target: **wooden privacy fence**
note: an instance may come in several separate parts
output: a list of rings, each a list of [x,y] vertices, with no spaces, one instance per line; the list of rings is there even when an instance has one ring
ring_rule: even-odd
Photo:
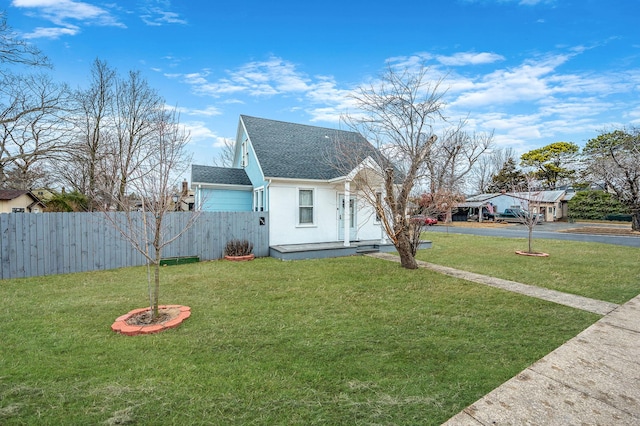
[[[0,215],[0,279],[48,275],[117,268],[142,265],[146,263],[144,256],[132,247],[131,243],[127,241],[102,213],[9,213]],[[257,257],[269,256],[268,237],[268,212],[201,212],[192,226],[182,235],[163,249],[162,257],[200,256],[200,260],[210,260],[222,258],[226,241],[236,238],[249,240],[254,246],[253,252]],[[166,215],[163,222],[165,240],[184,229],[193,213],[189,212],[171,212]],[[126,213],[109,213],[119,223],[126,223]],[[137,221],[142,221],[142,213],[135,213],[132,217]]]

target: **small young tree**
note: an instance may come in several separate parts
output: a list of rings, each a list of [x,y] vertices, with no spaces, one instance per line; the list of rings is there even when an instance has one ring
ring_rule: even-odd
[[[158,317],[160,282],[160,263],[163,249],[189,229],[198,216],[198,212],[181,213],[190,215],[186,224],[181,229],[174,229],[171,235],[165,221],[167,215],[175,210],[173,195],[178,193],[181,174],[187,169],[191,159],[186,154],[185,149],[189,136],[180,124],[175,110],[160,114],[160,118],[155,124],[155,143],[149,145],[149,151],[144,154],[145,161],[139,164],[129,180],[130,188],[142,199],[141,212],[134,211],[129,198],[116,200],[119,204],[118,209],[123,211],[124,221],[120,220],[121,216],[109,212],[107,208],[102,209],[109,221],[132,246],[145,257],[147,262],[149,302],[153,320]],[[153,270],[153,280],[150,278]]]
[[[526,180],[526,184],[520,186],[515,188],[514,194],[520,205],[520,209],[514,209],[520,222],[527,227],[528,233],[528,249],[527,253],[535,253],[533,250],[533,229],[539,224],[542,219],[542,215],[540,212],[541,202],[543,198],[542,191],[537,190],[533,190],[536,182],[535,178],[532,174],[528,174]]]

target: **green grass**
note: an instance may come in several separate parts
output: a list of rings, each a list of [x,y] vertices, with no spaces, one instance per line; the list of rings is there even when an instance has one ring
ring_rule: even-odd
[[[433,249],[419,252],[417,258],[433,263],[497,277],[605,301],[621,304],[640,294],[640,249],[636,248],[594,243],[575,242],[534,238],[533,250],[549,253],[547,258],[520,256],[515,254],[515,250],[527,250],[527,239],[516,239],[455,234],[437,233],[426,233],[425,238],[433,242]]]
[[[411,424],[437,425],[580,332],[600,317],[589,313],[451,278],[426,270],[406,271],[396,264],[364,256],[314,261],[283,262],[268,258],[242,263],[219,261],[163,268],[161,303],[190,305],[193,315],[178,328],[155,335],[129,337],[112,333],[110,326],[117,316],[146,304],[145,270],[141,268],[0,281],[0,298],[4,301],[0,316],[0,424],[146,424],[324,425]],[[434,254],[446,250],[436,243]]]

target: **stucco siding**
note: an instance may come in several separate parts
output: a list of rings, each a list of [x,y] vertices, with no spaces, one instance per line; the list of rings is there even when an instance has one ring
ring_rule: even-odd
[[[30,196],[24,194],[12,200],[0,201],[0,213],[11,213],[13,208],[24,208],[26,212],[30,212],[29,207],[34,201]],[[40,205],[34,205],[32,212],[41,212],[42,210]]]

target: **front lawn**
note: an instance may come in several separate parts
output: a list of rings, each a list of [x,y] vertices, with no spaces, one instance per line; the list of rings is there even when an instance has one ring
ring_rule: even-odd
[[[534,238],[533,244],[534,250],[549,253],[547,258],[519,256],[515,254],[515,250],[527,250],[527,239],[517,239],[431,232],[425,234],[424,238],[433,241],[433,249],[419,252],[417,258],[429,262],[473,272],[492,276],[619,304],[625,303],[640,293],[640,249],[636,248],[595,243],[588,243]]]
[[[363,256],[325,260],[284,262],[269,258],[242,263],[220,261],[162,268],[161,303],[191,305],[193,315],[178,328],[155,335],[129,337],[113,333],[109,328],[116,317],[146,304],[145,268],[0,281],[0,297],[4,303],[0,315],[0,424],[235,424],[240,425],[411,424],[438,425],[599,319],[596,315],[436,274],[428,270],[406,271],[395,263]],[[437,242],[432,250],[437,254],[442,250]],[[431,261],[429,250],[420,256]],[[531,282],[527,274],[520,281]]]

